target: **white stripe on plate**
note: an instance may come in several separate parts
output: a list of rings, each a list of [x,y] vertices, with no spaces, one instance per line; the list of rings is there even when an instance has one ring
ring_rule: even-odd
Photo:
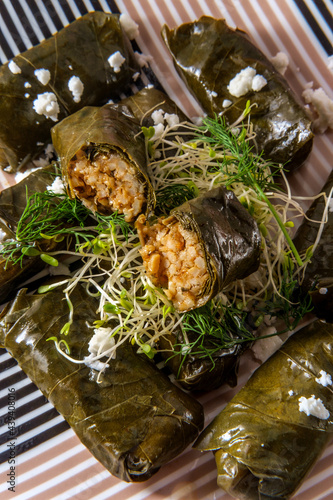
[[[24,11],[26,16],[30,23],[33,29],[36,36],[40,42],[45,38],[37,22],[36,21],[35,17],[32,13],[30,8],[27,4],[25,0],[19,0],[19,2],[21,6]]]
[[[58,0],[51,0],[51,2],[62,23],[65,26],[69,24],[69,23],[68,19],[63,10]]]
[[[329,26],[328,21],[322,14],[318,8],[318,7],[314,1],[310,0],[303,0],[305,4],[306,4],[314,18],[320,27],[320,28],[325,35],[327,39],[332,41],[332,28]],[[331,15],[333,15],[332,8],[332,3],[331,6],[327,8],[331,13]]]

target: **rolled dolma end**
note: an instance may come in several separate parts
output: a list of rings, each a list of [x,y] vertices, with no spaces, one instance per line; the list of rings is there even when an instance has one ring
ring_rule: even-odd
[[[143,224],[139,217],[136,225],[142,245],[141,253],[146,270],[155,284],[164,288],[167,296],[173,303],[176,309],[183,312],[199,307],[205,304],[232,281],[244,278],[256,270],[259,264],[261,237],[256,222],[238,200],[233,192],[223,187],[218,187],[172,210],[170,216],[159,218],[156,224]]]
[[[95,370],[90,363],[77,364],[67,359],[58,352],[53,341],[48,339],[58,335],[68,318],[68,308],[61,287],[44,294],[28,296],[23,288],[16,298],[0,317],[0,342],[18,362],[20,366],[72,427],[82,442],[105,468],[118,478],[127,481],[143,481],[149,478],[163,465],[183,451],[198,435],[203,426],[204,417],[201,404],[175,386],[150,360],[137,354],[129,343],[124,343],[116,350],[116,356],[108,360],[108,367],[101,373]],[[91,326],[96,319],[97,302],[79,284],[71,293],[70,297],[74,310],[73,322],[66,340],[72,357],[79,360],[89,355],[88,344],[94,333]]]
[[[300,288],[302,295],[310,294],[315,314],[320,318],[324,319],[329,322],[333,322],[333,211],[332,207],[333,187],[333,169],[320,192],[326,193],[327,197],[331,196],[327,212],[327,219],[323,227],[319,242],[310,260],[305,269]],[[320,225],[318,221],[322,220],[326,204],[323,196],[315,199],[309,209],[306,213],[306,217],[303,222],[299,227],[294,238],[294,243],[299,253],[302,254],[315,243],[318,233]]]
[[[52,131],[52,141],[60,160],[63,178],[68,186],[68,193],[72,198],[77,197],[91,210],[106,215],[116,211],[120,214],[125,214],[125,221],[132,222],[142,213],[148,214],[153,208],[155,204],[155,195],[147,173],[147,163],[144,138],[139,124],[124,106],[108,104],[102,107],[86,107],[80,110],[53,127]]]
[[[250,40],[244,31],[230,28],[224,19],[217,19],[207,16],[203,16],[196,21],[185,23],[174,29],[164,25],[162,29],[162,37],[172,57],[177,71],[208,116],[223,115],[230,126],[241,116],[249,99],[252,106],[251,111],[251,120],[256,136],[254,142],[259,154],[262,150],[266,158],[285,165],[286,171],[295,170],[305,161],[312,148],[313,139],[312,126],[304,107],[283,76],[277,72],[273,65],[267,58]],[[234,89],[230,82],[244,70],[250,73],[243,87]],[[259,88],[251,81],[256,77],[260,83]]]
[[[247,500],[267,498],[274,499],[287,499],[292,496],[333,436],[333,325],[317,320],[291,336],[272,357],[259,367],[241,390],[201,434],[193,446],[200,451],[213,451],[216,461],[219,485],[234,497]]]
[[[233,388],[237,383],[237,375],[240,358],[246,347],[243,343],[235,344],[233,347],[222,349],[215,353],[209,358],[203,358],[201,354],[187,354],[184,360],[184,354],[181,354],[179,344],[185,340],[182,331],[178,333],[159,337],[159,348],[163,357],[166,361],[167,365],[175,376],[178,384],[185,390],[193,392],[205,392],[213,390],[219,387],[224,383],[228,383]],[[187,331],[187,336],[190,342],[196,339],[197,335]],[[211,346],[208,338],[204,345],[208,348]]]
[[[110,99],[119,98],[121,93],[133,83],[133,75],[140,70],[130,42],[121,25],[118,14],[105,13],[96,11],[87,14],[76,20],[45,41],[14,57],[11,64],[7,63],[0,67],[0,168],[10,167],[13,172],[17,170],[35,154],[39,152],[41,143],[50,141],[50,130],[56,121],[60,120],[86,105],[103,105]],[[112,66],[112,56],[118,53],[121,64]],[[13,65],[17,70],[12,72]]]

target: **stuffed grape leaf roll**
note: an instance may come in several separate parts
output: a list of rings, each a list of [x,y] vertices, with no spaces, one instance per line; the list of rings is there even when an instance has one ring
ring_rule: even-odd
[[[316,198],[306,213],[306,217],[301,225],[298,229],[293,242],[300,253],[306,253],[307,249],[311,249],[315,242],[320,228],[320,223],[325,211],[327,219],[323,226],[319,241],[314,250],[310,260],[305,269],[301,284],[301,293],[304,294],[310,293],[315,312],[318,317],[333,323],[333,211],[331,208],[333,193],[333,169],[321,191],[327,195],[326,201],[323,196]]]
[[[130,222],[143,212],[149,213],[155,205],[155,196],[147,172],[147,163],[144,137],[139,123],[126,107],[119,105],[108,104],[102,107],[85,107],[68,117],[58,124],[54,126],[51,132],[53,144],[59,156],[63,178],[68,186],[69,197],[78,197],[86,207],[93,211],[108,215],[115,211],[125,215],[125,220]]]
[[[105,104],[110,98],[116,98],[133,82],[132,77],[139,69],[130,42],[122,28],[117,14],[108,14],[101,12],[93,12],[85,15],[64,28],[52,37],[25,52],[14,57],[12,61],[0,67],[0,166],[4,168],[10,165],[12,171],[16,171],[22,165],[38,150],[43,142],[50,141],[50,130],[54,123],[73,113],[84,106]],[[112,65],[112,55],[119,58],[118,66]]]
[[[155,284],[164,288],[166,294],[178,311],[185,312],[205,304],[232,281],[246,277],[258,269],[261,241],[260,232],[254,219],[238,200],[232,191],[222,187],[211,190],[199,197],[188,201],[179,207],[171,211],[170,216],[159,218],[155,224],[143,224],[139,217],[136,225],[143,248],[140,252],[146,269]]]
[[[203,16],[199,20],[183,24],[173,30],[165,25],[162,29],[162,37],[173,59],[176,69],[204,110],[211,117],[223,114],[228,125],[233,124],[242,114],[249,99],[251,106],[251,122],[256,136],[254,142],[259,153],[264,152],[265,157],[285,165],[286,170],[293,170],[302,164],[311,151],[313,140],[310,121],[302,105],[282,75],[276,71],[273,65],[267,58],[250,40],[246,33],[238,29],[230,29],[224,20]]]
[[[333,436],[333,325],[317,320],[291,336],[276,353],[257,369],[247,383],[202,433],[193,446],[200,451],[213,451],[217,466],[219,486],[236,498],[247,500],[262,499],[287,499],[291,497]]]
[[[183,451],[197,436],[203,425],[203,412],[201,404],[172,384],[167,376],[158,370],[152,361],[137,354],[130,343],[124,343],[117,348],[115,357],[108,360],[108,367],[100,373],[88,364],[76,364],[59,353],[53,341],[47,341],[50,337],[58,335],[68,318],[69,309],[61,287],[43,294],[28,296],[23,288],[9,307],[2,314],[0,322],[0,342],[17,361],[25,372],[69,423],[83,443],[100,462],[114,475],[126,481],[144,481],[157,471],[161,466]],[[90,297],[83,286],[79,285],[69,294],[74,312],[73,322],[66,340],[72,357],[81,360],[88,355],[88,344],[93,335],[93,322],[98,319],[96,312],[98,306],[97,299]]]

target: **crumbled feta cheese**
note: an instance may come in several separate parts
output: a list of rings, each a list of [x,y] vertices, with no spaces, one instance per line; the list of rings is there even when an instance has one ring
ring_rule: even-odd
[[[29,93],[25,93],[24,96],[25,98],[29,98],[30,96],[30,94]]]
[[[132,77],[133,81],[136,81],[140,76],[140,72],[137,72],[133,74]]]
[[[50,186],[47,186],[47,190],[50,191],[51,191],[55,194],[65,194],[66,190],[65,191],[65,186],[61,177],[56,177],[53,182]]]
[[[163,109],[157,109],[159,110],[155,110],[151,115],[151,117],[155,125],[162,124],[164,123],[164,113]]]
[[[45,86],[46,85],[49,83],[51,76],[51,74],[49,70],[43,69],[36,69],[34,72],[35,75],[37,79],[41,84]]]
[[[170,128],[171,127],[175,126],[179,124],[179,117],[177,114],[173,114],[165,113],[165,119]]]
[[[43,115],[47,118],[49,118],[54,121],[58,121],[58,114],[60,111],[59,105],[57,101],[57,98],[55,94],[51,92],[45,92],[45,93],[37,95],[37,99],[33,100],[33,108],[38,115]]]
[[[288,392],[289,396],[293,396],[294,395],[294,391],[293,390],[289,390]]]
[[[138,63],[140,66],[141,67],[148,67],[149,63],[153,60],[152,56],[149,55],[147,56],[142,53],[135,51],[134,54]]]
[[[288,55],[282,52],[278,52],[275,56],[270,59],[271,62],[274,66],[277,71],[283,75],[284,75],[287,68],[289,64],[289,60]]]
[[[229,83],[227,88],[231,95],[238,97],[244,95],[251,90],[253,77],[256,75],[256,70],[251,67],[247,67],[239,72]]]
[[[84,90],[84,86],[82,82],[79,77],[76,76],[72,76],[68,82],[68,87],[71,92],[73,96],[73,100],[77,103],[81,101],[81,97]]]
[[[313,109],[314,113],[312,118],[315,132],[319,133],[323,133],[329,128],[333,129],[333,102],[322,88],[318,88],[314,90],[308,86],[307,86],[303,92],[302,95],[306,103],[310,105]]]
[[[152,136],[152,140],[156,140],[162,136],[164,132],[165,128],[163,124],[164,123],[160,123],[154,126],[154,128],[155,132],[153,138]]]
[[[329,411],[325,407],[321,399],[319,397],[317,400],[313,394],[310,398],[300,397],[299,400],[299,411],[306,413],[307,417],[311,415],[324,420],[328,419],[330,415]]]
[[[110,64],[111,68],[113,68],[115,73],[121,72],[120,71],[122,65],[125,61],[126,60],[119,51],[118,51],[108,57],[108,63]]]
[[[332,380],[331,375],[327,373],[323,370],[321,370],[320,373],[320,377],[319,377],[315,379],[318,384],[325,386],[332,385]]]
[[[267,83],[267,80],[261,75],[255,75],[252,81],[252,90],[258,92],[256,91],[260,91]]]
[[[100,371],[109,366],[104,362],[99,361],[98,359],[93,359],[97,356],[113,348],[115,344],[115,340],[112,336],[112,328],[105,328],[101,327],[94,330],[94,334],[90,340],[88,346],[88,350],[91,354],[83,359],[86,365],[96,370]],[[115,353],[112,356],[113,359],[115,357]]]
[[[8,63],[8,69],[14,74],[20,74],[21,72],[21,70],[19,66],[12,60]]]
[[[68,66],[69,70],[73,70],[73,69],[72,65],[70,65]]]
[[[222,107],[225,108],[230,107],[232,105],[232,101],[228,99],[224,99],[222,103]]]
[[[25,81],[24,87],[27,88],[31,88],[31,84],[27,81],[26,83]]]
[[[121,26],[127,35],[130,40],[132,40],[138,37],[139,35],[139,27],[137,23],[131,18],[129,14],[125,13],[122,13],[119,18],[119,19]]]
[[[211,93],[212,98],[213,97],[217,97],[218,96],[217,92],[213,91]]]
[[[260,75],[256,75],[256,70],[251,67],[247,67],[239,72],[229,83],[227,88],[230,94],[236,97],[240,97],[246,94],[251,90],[258,91],[262,89],[267,83],[266,79]]]
[[[327,294],[328,290],[326,287],[322,287],[318,289],[319,293],[319,294],[323,295]]]

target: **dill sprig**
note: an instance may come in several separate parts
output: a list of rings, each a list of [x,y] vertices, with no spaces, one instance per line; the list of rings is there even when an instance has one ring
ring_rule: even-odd
[[[269,188],[276,191],[280,188],[273,182],[274,177],[284,166],[272,163],[263,161],[262,154],[257,154],[253,152],[253,148],[247,139],[247,131],[244,126],[239,134],[235,134],[233,130],[227,127],[224,118],[216,116],[214,120],[208,117],[204,118],[203,125],[199,128],[205,135],[199,135],[198,138],[216,148],[222,148],[229,152],[224,156],[223,160],[218,162],[219,167],[225,175],[226,179],[224,185],[232,189],[233,184],[239,183],[252,188],[256,192],[258,199],[264,201],[268,207],[281,230],[298,265],[302,266],[303,262],[282,220],[271,202],[265,192]],[[232,174],[228,168],[228,165],[237,163],[237,171]],[[270,173],[266,174],[268,166]]]
[[[198,195],[198,191],[194,183],[189,183],[185,185],[183,184],[172,184],[160,189],[156,193],[156,204],[155,213],[158,215],[162,214],[168,216],[171,210],[194,198]]]
[[[82,241],[88,247],[98,234],[106,230],[113,231],[117,225],[126,239],[133,228],[124,220],[124,216],[119,215],[115,212],[109,216],[94,214],[77,199],[72,199],[66,194],[56,194],[51,191],[35,193],[27,197],[27,204],[17,225],[15,239],[3,241],[0,253],[9,261],[22,264],[24,256],[35,256],[40,255],[42,259],[51,264],[57,265],[57,261],[43,253],[41,244],[51,240],[58,243],[66,237],[73,237],[77,247],[82,246]],[[89,217],[92,223],[89,227],[85,227]]]

